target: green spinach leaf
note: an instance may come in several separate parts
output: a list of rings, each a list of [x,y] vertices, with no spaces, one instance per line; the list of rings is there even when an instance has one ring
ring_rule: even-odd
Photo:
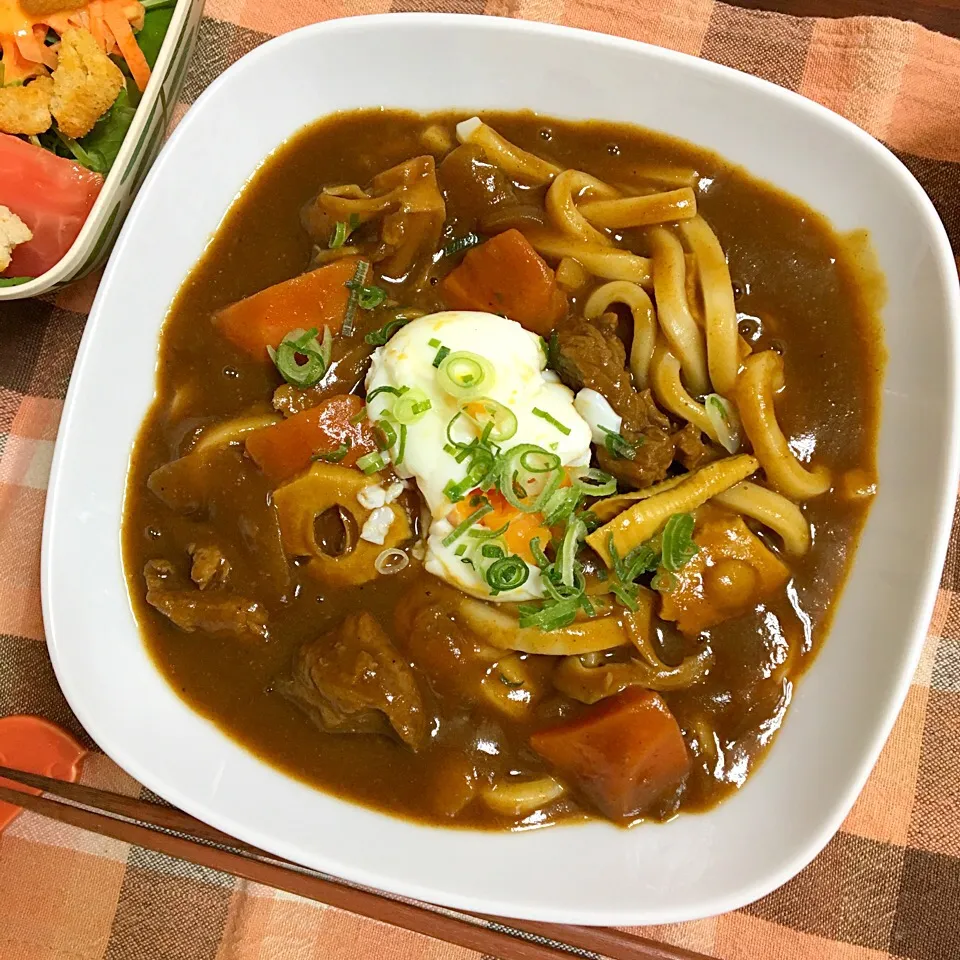
[[[172,4],[167,7],[161,7],[155,6],[146,10],[143,27],[136,35],[137,41],[151,69],[155,66],[159,51],[173,16]]]
[[[132,122],[136,109],[131,103],[128,87],[123,87],[113,104],[91,131],[77,143],[84,154],[75,153],[76,160],[84,165],[97,172],[104,174],[108,173],[116,159],[125,136]]]

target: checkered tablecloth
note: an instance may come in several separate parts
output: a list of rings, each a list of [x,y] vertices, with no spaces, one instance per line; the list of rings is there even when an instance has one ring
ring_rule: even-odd
[[[921,664],[893,733],[856,806],[827,848],[802,874],[775,893],[737,913],[686,924],[642,929],[644,934],[726,960],[960,960],[960,529],[956,526]],[[960,42],[893,19],[818,20],[746,11],[708,0],[398,0],[393,5],[379,0],[208,0],[198,45],[176,118],[226,66],[271,36],[322,19],[353,14],[408,10],[484,13],[567,24],[652,42],[748,71],[808,96],[853,120],[893,149],[927,189],[946,224],[956,253],[960,248]],[[0,960],[233,960],[473,958],[479,955],[55,823],[27,812],[0,835]],[[90,743],[59,693],[43,643],[39,582],[40,535],[46,484],[63,398],[97,278],[92,277],[48,300],[0,304],[0,715],[30,711],[57,721]],[[138,784],[95,751],[84,765],[83,782],[133,795],[143,792]]]

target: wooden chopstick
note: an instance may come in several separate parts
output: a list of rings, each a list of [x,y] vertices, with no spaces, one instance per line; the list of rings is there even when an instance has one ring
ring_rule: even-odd
[[[114,793],[0,766],[0,777],[37,789],[70,802],[35,796],[0,785],[0,801],[12,803],[61,822],[286,891],[373,919],[507,960],[556,960],[560,957],[580,956],[609,957],[618,960],[710,960],[700,954],[609,928],[580,927],[504,919],[430,907],[336,881],[240,841],[209,826],[183,812]]]
[[[79,784],[62,781],[0,765],[0,778],[6,778],[73,802],[149,825],[186,834],[192,838],[222,845],[231,849],[240,850],[281,862],[285,861],[256,847],[244,843],[177,809],[143,801],[135,798]]]

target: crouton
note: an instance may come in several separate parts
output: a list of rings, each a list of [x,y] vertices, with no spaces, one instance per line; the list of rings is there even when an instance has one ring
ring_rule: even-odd
[[[54,82],[48,77],[40,77],[24,85],[0,87],[0,131],[11,134],[36,135],[47,131],[52,123],[50,105]]]
[[[33,233],[18,216],[10,211],[6,206],[0,205],[0,273],[4,272],[10,265],[14,248],[20,244],[33,240]]]
[[[86,135],[114,102],[125,82],[122,72],[98,46],[92,34],[85,29],[69,28],[62,33],[58,64],[53,74],[53,97],[51,103],[51,111],[62,133],[76,139]]]

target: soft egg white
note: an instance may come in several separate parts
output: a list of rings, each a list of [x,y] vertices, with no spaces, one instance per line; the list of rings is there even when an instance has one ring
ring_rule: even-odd
[[[517,418],[517,433],[503,444],[505,450],[522,443],[532,443],[557,454],[563,466],[584,466],[590,461],[591,428],[575,408],[573,392],[545,371],[546,359],[541,339],[514,321],[486,312],[448,311],[421,317],[401,328],[385,346],[375,350],[365,384],[368,396],[379,387],[420,389],[431,402],[431,408],[416,422],[408,425],[403,459],[393,467],[400,476],[414,479],[427,505],[432,521],[427,543],[426,570],[479,598],[511,601],[534,599],[544,595],[539,570],[530,565],[530,577],[520,588],[491,597],[488,586],[477,569],[456,555],[458,545],[471,543],[465,537],[446,547],[441,542],[453,528],[445,518],[453,506],[443,492],[448,482],[464,479],[466,467],[445,451],[448,425],[458,412],[462,401],[448,394],[441,386],[433,363],[439,348],[430,344],[435,340],[452,352],[468,351],[488,359],[495,373],[492,384],[483,384],[482,394],[508,407]],[[391,410],[396,397],[382,392],[367,404],[368,415],[375,421]],[[461,416],[450,434],[458,441],[469,442],[477,431]],[[547,420],[532,413],[535,407],[570,429],[567,435]]]

